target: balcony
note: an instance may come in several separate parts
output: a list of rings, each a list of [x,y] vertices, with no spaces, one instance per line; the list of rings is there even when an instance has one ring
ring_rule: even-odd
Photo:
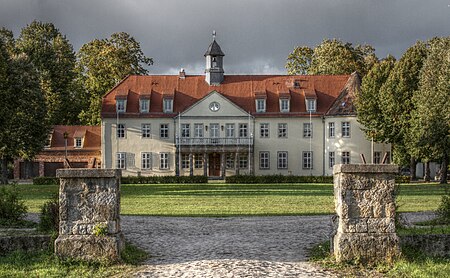
[[[179,146],[248,146],[246,147],[254,145],[253,144],[253,138],[176,138],[176,144]]]

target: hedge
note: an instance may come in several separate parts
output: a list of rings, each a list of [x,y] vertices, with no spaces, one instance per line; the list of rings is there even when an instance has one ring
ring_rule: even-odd
[[[236,175],[232,176],[226,177],[226,183],[232,183],[236,184],[241,183],[241,184],[270,183],[333,183],[333,176],[299,176],[285,175],[287,176],[281,175],[266,175],[262,176],[246,175]]]
[[[127,177],[122,177],[121,182],[123,184],[164,184],[175,183],[181,184],[204,183],[208,183],[208,177],[204,176],[129,176]]]
[[[37,177],[33,178],[33,184],[36,185],[55,185],[59,184],[59,178],[53,177]]]
[[[398,183],[410,183],[410,176],[400,175],[399,175],[395,177],[395,182]]]

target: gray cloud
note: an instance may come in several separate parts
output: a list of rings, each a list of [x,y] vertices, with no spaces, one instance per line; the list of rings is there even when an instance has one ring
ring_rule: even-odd
[[[17,37],[21,29],[35,19],[54,23],[69,39],[76,50],[91,39],[108,37],[112,33],[120,31],[128,32],[140,42],[145,54],[154,58],[155,65],[149,68],[151,73],[176,73],[180,67],[185,68],[188,74],[202,73],[204,66],[203,54],[211,40],[212,29],[217,31],[217,39],[225,54],[225,72],[234,74],[255,73],[284,73],[285,58],[296,45],[316,46],[324,38],[337,38],[357,44],[368,43],[374,46],[379,57],[384,57],[389,53],[398,57],[417,40],[423,40],[436,36],[450,36],[450,0],[423,1],[419,0],[296,0],[232,0],[222,1],[200,0],[179,1],[163,0],[142,1],[134,0],[77,0],[0,0],[0,25],[12,30]]]

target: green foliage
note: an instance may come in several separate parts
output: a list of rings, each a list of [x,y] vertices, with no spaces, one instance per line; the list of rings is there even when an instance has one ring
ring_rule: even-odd
[[[288,55],[287,62],[285,66],[287,70],[289,75],[302,74],[302,75],[307,74],[311,65],[312,60],[314,51],[310,48],[306,46],[298,46],[294,48],[293,52]]]
[[[180,184],[193,184],[208,183],[208,178],[205,176],[130,176],[126,177],[121,177],[121,184],[175,184],[173,183]]]
[[[407,176],[399,175],[395,177],[395,183],[397,184],[404,183],[402,184],[410,183],[410,176]]]
[[[37,177],[33,178],[33,184],[36,185],[58,185],[59,183],[59,178],[49,177]]]
[[[38,227],[39,230],[45,232],[49,232],[57,234],[59,231],[59,196],[55,193],[52,198],[45,203],[44,204],[41,208],[40,221]]]
[[[0,225],[13,225],[18,222],[22,221],[27,211],[27,207],[25,206],[24,201],[20,199],[19,193],[17,189],[14,185],[10,186],[0,186]]]
[[[93,233],[94,235],[99,237],[108,235],[108,229],[107,225],[102,223],[103,224],[96,224],[93,229]]]
[[[266,175],[262,176],[246,175],[236,175],[232,176],[226,177],[226,183],[235,184],[259,184],[282,183],[333,183],[333,176],[301,176],[279,175]]]
[[[450,225],[450,191],[447,190],[445,195],[443,195],[441,201],[437,210],[436,211],[437,214],[439,219],[440,219],[440,224],[445,224]]]

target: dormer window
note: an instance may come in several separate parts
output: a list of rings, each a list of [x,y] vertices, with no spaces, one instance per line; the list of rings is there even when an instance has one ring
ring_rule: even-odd
[[[126,112],[126,99],[116,99],[116,111],[120,113]]]
[[[173,99],[171,98],[164,98],[163,101],[163,109],[164,113],[172,113],[173,111]]]
[[[283,98],[281,99],[280,100],[280,112],[289,112],[290,110],[290,99],[288,98]]]
[[[78,138],[74,138],[74,147],[77,148],[81,148],[82,146],[82,138],[80,137],[76,137]]]
[[[149,112],[150,100],[148,99],[140,99],[140,113],[147,113]]]
[[[315,112],[316,110],[316,99],[306,99],[306,108],[308,112]]]
[[[256,112],[266,112],[266,99],[256,99]]]

